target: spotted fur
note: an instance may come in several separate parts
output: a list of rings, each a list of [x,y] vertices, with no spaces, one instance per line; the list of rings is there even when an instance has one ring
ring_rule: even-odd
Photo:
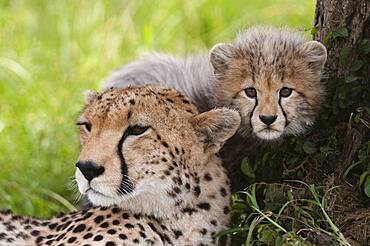
[[[79,191],[87,196],[96,207],[73,213],[46,219],[18,216],[6,212],[0,213],[0,245],[191,245],[215,245],[219,239],[214,235],[227,228],[229,222],[230,200],[229,181],[219,159],[216,155],[224,142],[233,135],[239,126],[240,118],[236,111],[224,108],[216,109],[200,114],[187,98],[173,90],[147,87],[132,87],[124,89],[110,89],[102,93],[91,93],[87,95],[88,103],[78,120],[82,147],[77,165],[76,176]]]
[[[211,49],[209,58],[204,54],[182,58],[161,54],[152,54],[143,59],[131,63],[114,72],[107,80],[106,86],[122,87],[131,84],[153,84],[176,89],[189,96],[201,111],[208,110],[216,106],[228,106],[236,109],[241,113],[242,123],[239,133],[244,137],[254,135],[260,139],[271,140],[278,139],[282,136],[291,134],[296,135],[301,133],[313,123],[324,96],[324,85],[320,82],[323,66],[326,60],[326,50],[323,45],[315,41],[307,41],[300,33],[285,29],[277,29],[269,27],[255,27],[239,33],[233,43],[216,45]],[[247,90],[254,90],[255,96],[248,96]],[[283,93],[287,88],[292,90],[292,94]]]

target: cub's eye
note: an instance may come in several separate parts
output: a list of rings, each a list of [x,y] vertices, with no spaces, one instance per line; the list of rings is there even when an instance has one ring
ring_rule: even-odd
[[[245,92],[247,96],[251,98],[255,98],[257,97],[257,93],[256,89],[252,87],[249,87],[245,89]]]
[[[84,128],[87,132],[91,132],[91,127],[92,129],[91,123],[87,122],[80,122],[76,123],[76,125],[81,126],[85,127]]]
[[[144,133],[145,131],[149,129],[149,127],[144,127],[137,125],[133,125],[135,126],[130,126],[129,129],[129,135],[140,135]]]
[[[292,93],[293,89],[287,87],[283,87],[282,89],[281,87],[280,93],[279,91],[281,97],[289,97]]]

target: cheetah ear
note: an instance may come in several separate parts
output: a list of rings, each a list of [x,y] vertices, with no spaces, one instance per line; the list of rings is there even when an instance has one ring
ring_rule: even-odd
[[[193,116],[190,121],[197,133],[197,134],[201,141],[205,143],[206,152],[213,154],[218,152],[226,140],[227,140],[233,136],[239,127],[240,123],[240,116],[238,112],[234,110],[226,108],[219,108],[215,109]]]
[[[90,90],[86,90],[82,93],[84,94],[86,104],[87,104],[91,103],[93,99],[97,97],[99,94],[98,92]]]
[[[236,49],[235,48],[232,44],[226,43],[220,43],[213,46],[209,53],[210,61],[215,71],[215,74],[223,74],[226,70],[228,67],[229,60],[234,57]]]
[[[301,56],[303,56],[306,61],[310,64],[311,68],[315,70],[319,70],[323,69],[324,66],[327,58],[327,51],[325,46],[319,42],[315,41],[310,41],[302,44],[298,47],[298,51]]]

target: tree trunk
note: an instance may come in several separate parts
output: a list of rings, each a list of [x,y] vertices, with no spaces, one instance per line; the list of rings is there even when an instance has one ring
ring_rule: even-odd
[[[370,0],[317,0],[316,10],[314,24],[316,31],[314,38],[316,40],[322,42],[326,45],[328,52],[328,60],[326,66],[327,72],[329,76],[339,78],[348,75],[349,71],[349,65],[359,57],[358,50],[363,40],[370,38]],[[340,62],[340,55],[344,48],[351,48],[351,54],[347,63]],[[370,75],[368,71],[364,71],[366,75]]]
[[[326,65],[326,69],[328,88],[330,87],[327,104],[333,108],[336,108],[333,98],[339,98],[336,90],[342,90],[343,94],[347,100],[340,109],[341,115],[345,115],[344,119],[336,115],[338,123],[343,122],[350,114],[355,116],[359,108],[370,109],[369,99],[370,55],[370,0],[317,0],[316,11],[314,22],[314,39],[325,44],[328,52],[328,59]],[[343,175],[350,167],[356,158],[359,149],[362,145],[366,145],[369,140],[368,126],[364,124],[358,124],[347,128],[347,133],[340,133],[344,141],[338,158],[332,162],[334,171],[335,184],[341,185],[341,192],[342,202],[338,201],[334,210],[334,222],[338,224],[345,237],[354,245],[369,245],[370,235],[368,224],[370,213],[370,207],[361,202],[363,198],[356,188],[349,186]],[[363,114],[364,121],[369,122],[369,111]]]
[[[326,65],[326,71],[327,77],[335,79],[330,81],[332,87],[339,87],[340,79],[345,82],[349,82],[354,78],[360,80],[357,85],[353,84],[353,88],[346,89],[355,91],[355,86],[362,85],[356,100],[352,97],[351,101],[356,101],[357,107],[362,106],[369,106],[368,91],[370,72],[370,56],[369,51],[365,52],[362,49],[365,41],[370,42],[370,0],[317,0],[314,24],[315,32],[314,39],[325,44],[328,52],[328,59]],[[361,144],[361,139],[363,138],[364,126],[361,126],[358,130],[354,129],[349,133],[342,151],[341,157],[337,164],[336,176],[341,176],[351,163],[354,155],[357,151]],[[356,70],[356,67],[361,63],[361,69]],[[353,135],[353,130],[362,133]],[[351,156],[347,155],[351,152]]]

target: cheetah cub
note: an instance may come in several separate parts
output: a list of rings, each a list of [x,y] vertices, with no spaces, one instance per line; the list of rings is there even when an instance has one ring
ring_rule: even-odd
[[[238,34],[234,42],[217,44],[210,51],[209,56],[203,54],[181,58],[163,54],[152,54],[141,60],[135,61],[114,72],[107,80],[106,87],[121,87],[130,84],[151,84],[175,89],[190,97],[200,111],[205,111],[218,106],[228,106],[237,109],[240,113],[242,122],[239,134],[244,137],[255,136],[259,139],[268,140],[276,140],[285,135],[297,135],[303,132],[308,126],[312,125],[324,97],[324,86],[320,81],[323,68],[327,56],[325,47],[317,41],[308,41],[299,33],[291,30],[268,27],[253,27]]]
[[[235,133],[240,123],[240,115],[232,109],[220,108],[199,114],[195,106],[190,103],[188,99],[172,89],[152,88],[153,87],[131,87],[120,89],[110,89],[101,93],[91,93],[87,96],[88,102],[77,123],[80,127],[80,138],[82,147],[76,167],[76,178],[79,190],[82,194],[86,194],[95,206],[102,206],[47,219],[17,216],[4,212],[0,214],[0,245],[163,245],[214,245],[219,242],[215,234],[227,228],[229,221],[230,199],[229,181],[217,153],[225,141]]]

